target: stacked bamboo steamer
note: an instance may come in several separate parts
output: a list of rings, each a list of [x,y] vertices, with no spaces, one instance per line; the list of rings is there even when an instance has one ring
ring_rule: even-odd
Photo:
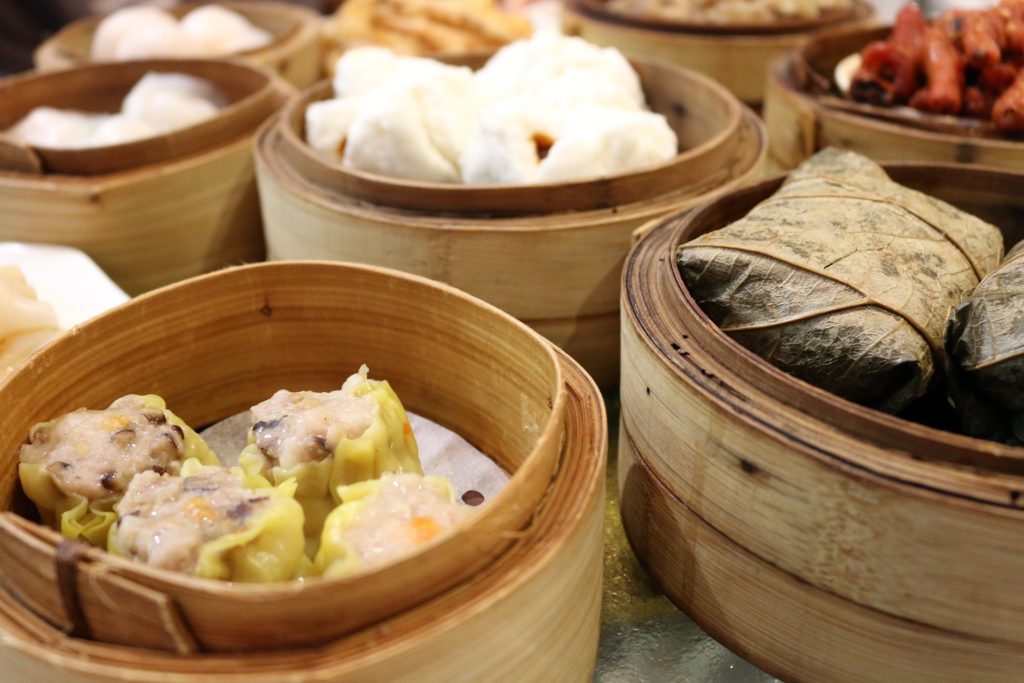
[[[234,263],[262,259],[264,251],[252,155],[252,139],[258,126],[279,109],[293,90],[269,71],[239,63],[195,60],[150,60],[85,66],[49,73],[32,72],[0,81],[0,130],[8,128],[38,105],[87,111],[116,111],[132,86],[149,71],[180,72],[211,81],[230,101],[214,118],[186,129],[125,144],[87,149],[47,149],[0,141],[0,239],[70,245],[86,251],[122,288],[133,294]]]
[[[223,2],[219,4],[242,15],[252,24],[270,33],[274,39],[267,46],[239,54],[238,58],[255,65],[271,69],[296,87],[304,88],[315,82],[321,76],[320,51],[320,17],[312,10],[279,2],[258,2]],[[62,69],[90,63],[90,52],[94,35],[104,16],[95,16],[81,19],[67,26],[39,46],[34,55],[36,67],[41,70]],[[193,2],[173,5],[168,11],[179,18],[204,3]]]
[[[820,149],[830,146],[848,148],[880,161],[909,161],[970,163],[1020,171],[1024,166],[1024,142],[1006,138],[981,136],[953,123],[930,130],[910,119],[881,118],[868,107],[855,105],[832,94],[833,73],[840,60],[859,51],[870,42],[884,39],[890,35],[892,27],[877,28],[850,28],[823,33],[779,60],[771,67],[763,115],[769,130],[771,160],[781,168],[793,168]]]
[[[273,122],[264,127],[256,143],[257,168],[269,259],[326,258],[392,267],[450,283],[511,313],[566,350],[604,386],[614,385],[618,376],[618,281],[633,229],[655,218],[758,177],[767,146],[761,122],[722,87],[696,73],[667,65],[634,61],[652,110],[664,114],[679,136],[682,152],[667,164],[633,173],[601,179],[532,186],[460,186],[411,182],[353,171],[312,151],[303,140],[304,112],[308,103],[330,96],[330,84],[322,83],[291,102]]]
[[[198,426],[233,415],[285,385],[327,390],[362,363],[391,382],[407,407],[463,435],[513,473],[509,484],[456,534],[389,567],[356,577],[269,585],[230,585],[152,569],[92,550],[70,554],[57,534],[11,512],[0,513],[4,592],[0,593],[0,660],[13,680],[164,681],[392,680],[425,681],[526,676],[536,680],[589,680],[596,656],[601,586],[605,415],[598,388],[574,362],[511,317],[450,287],[396,272],[341,264],[301,262],[240,267],[190,280],[138,298],[57,340],[0,384],[0,401],[9,412],[0,433],[5,509],[25,504],[15,496],[18,447],[32,423],[83,405],[104,405],[116,396],[142,388],[162,394],[183,418]]]
[[[780,186],[778,177],[719,198],[689,213],[665,219],[633,250],[624,273],[621,414],[619,480],[624,525],[635,551],[671,599],[720,641],[768,671],[787,680],[934,681],[1004,681],[1017,679],[1024,660],[1024,521],[1024,450],[942,432],[858,406],[790,377],[732,341],[703,314],[686,289],[674,264],[677,245],[739,218]],[[1024,237],[1024,208],[1019,175],[997,170],[924,164],[886,167],[895,181],[951,202],[1002,227],[1008,244]]]
[[[618,48],[626,53],[670,62],[699,71],[715,79],[750,106],[760,107],[765,98],[767,66],[801,45],[819,31],[836,26],[865,26],[871,22],[873,11],[867,2],[857,2],[850,11],[829,13],[815,19],[779,21],[771,24],[723,25],[665,20],[610,11],[603,0],[573,0],[568,6],[568,20],[571,30],[590,42]]]

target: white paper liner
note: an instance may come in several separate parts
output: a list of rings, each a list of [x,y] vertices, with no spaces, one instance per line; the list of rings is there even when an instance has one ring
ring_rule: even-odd
[[[476,491],[484,495],[485,502],[490,500],[508,483],[509,475],[492,459],[454,432],[426,418],[407,412],[419,449],[419,457],[425,474],[447,477],[452,483],[457,498],[461,498],[467,491]],[[246,445],[248,430],[251,424],[249,410],[209,426],[200,433],[225,466],[237,465],[238,456]]]

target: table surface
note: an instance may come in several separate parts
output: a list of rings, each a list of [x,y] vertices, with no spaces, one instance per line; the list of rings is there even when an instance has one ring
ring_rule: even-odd
[[[617,487],[618,396],[605,394],[609,418],[609,456],[606,486],[604,585],[600,647],[594,679],[595,683],[646,683],[650,682],[717,683],[769,683],[777,680],[720,645],[670,602],[656,587],[638,563],[628,544],[619,514]]]

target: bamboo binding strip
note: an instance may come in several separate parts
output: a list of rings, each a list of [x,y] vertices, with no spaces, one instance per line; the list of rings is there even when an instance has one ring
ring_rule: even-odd
[[[151,60],[84,66],[50,73],[32,73],[0,80],[0,130],[8,128],[35,107],[44,105],[88,111],[115,111],[134,83],[149,71],[177,71],[209,80],[224,92],[230,103],[215,118],[182,130],[121,145],[79,150],[33,148],[0,143],[0,240],[66,244],[85,250],[121,287],[134,294],[230,264],[263,259],[264,249],[251,146],[256,129],[284,103],[292,89],[268,71],[238,63],[194,60]]]
[[[665,115],[682,140],[683,150],[675,160],[654,170],[607,179],[538,186],[451,186],[395,180],[343,169],[340,164],[314,154],[302,141],[304,111],[308,102],[328,96],[329,86],[322,84],[303,94],[262,130],[255,148],[269,259],[326,258],[388,266],[446,282],[497,306],[526,322],[579,360],[603,387],[615,384],[618,370],[618,280],[633,229],[653,219],[759,176],[766,145],[760,122],[725,90],[703,76],[671,66],[637,63],[651,107]]]
[[[885,39],[891,32],[891,27],[873,28],[859,27],[826,32],[812,39],[805,45],[778,59],[771,67],[765,97],[764,118],[769,131],[771,159],[781,168],[793,168],[820,149],[831,146],[846,148],[880,161],[909,162],[970,163],[1014,170],[1024,168],[1024,142],[1004,137],[986,137],[951,123],[932,129],[923,126],[937,124],[924,117],[916,125],[911,117],[902,119],[878,107],[859,106],[830,92],[835,66],[841,59],[860,50],[871,41]]]
[[[280,2],[228,2],[218,3],[245,16],[252,24],[273,34],[273,41],[265,47],[241,53],[238,58],[257,66],[269,68],[294,86],[302,88],[313,84],[321,76],[320,51],[320,18],[313,10]],[[68,68],[92,62],[90,54],[93,37],[103,16],[86,17],[68,25],[38,47],[33,57],[37,69],[45,71]],[[168,11],[179,18],[204,3],[191,2],[173,5]]]
[[[601,0],[572,0],[567,9],[569,26],[583,38],[594,43],[618,48],[626,53],[665,61],[696,70],[716,80],[749,106],[759,107],[765,98],[767,66],[801,45],[817,32],[832,26],[863,26],[870,23],[873,13],[871,6],[864,2],[857,2],[849,15],[831,15],[805,22],[780,22],[775,25],[737,27],[634,20],[608,12]]]
[[[709,321],[686,291],[674,263],[677,245],[738,218],[779,187],[778,177],[708,203],[686,216],[668,217],[633,250],[624,273],[622,399],[620,485],[624,523],[633,548],[672,600],[722,642],[772,673],[789,680],[930,681],[1002,681],[1015,679],[1024,660],[1024,517],[1019,495],[1024,485],[1024,450],[941,432],[852,404],[791,378],[730,340]],[[1020,218],[1024,213],[1020,176],[1003,171],[945,166],[898,165],[887,167],[894,180],[957,204],[1003,227],[1008,241],[1023,237]]]
[[[13,373],[0,388],[0,401],[9,406],[0,437],[3,508],[26,512],[31,507],[15,498],[17,452],[32,424],[78,408],[106,405],[116,397],[137,390],[162,394],[170,407],[192,425],[206,425],[246,409],[283,387],[324,390],[336,387],[364,362],[375,376],[388,379],[408,407],[456,431],[513,474],[505,488],[458,532],[401,561],[358,577],[307,580],[305,583],[229,584],[156,569],[87,548],[75,562],[77,594],[70,607],[80,610],[94,637],[113,643],[186,651],[290,648],[322,643],[393,616],[449,590],[498,560],[517,537],[531,536],[530,523],[541,501],[549,498],[564,431],[565,390],[561,367],[548,342],[502,312],[442,284],[373,268],[329,263],[264,264],[227,270],[161,289],[90,321],[58,340]],[[66,591],[59,590],[59,534],[7,511],[0,514],[0,574],[8,591],[51,624],[67,631],[79,625],[70,609]],[[135,616],[169,615],[149,632],[134,623]]]

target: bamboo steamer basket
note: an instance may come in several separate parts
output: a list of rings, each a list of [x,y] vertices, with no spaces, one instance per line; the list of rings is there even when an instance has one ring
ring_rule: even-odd
[[[868,3],[857,1],[850,12],[827,14],[817,19],[780,21],[769,25],[721,25],[675,22],[618,14],[608,11],[603,0],[574,0],[567,5],[567,22],[572,32],[593,43],[617,48],[628,54],[666,61],[699,71],[719,82],[748,105],[759,107],[764,100],[768,65],[801,45],[817,32],[833,26],[865,26],[871,23],[874,11]]]
[[[577,364],[560,352],[559,361],[567,387],[564,448],[547,497],[533,518],[529,533],[519,536],[504,556],[451,591],[370,628],[314,650],[175,656],[158,652],[116,647],[64,636],[0,591],[0,657],[7,679],[15,683],[43,681],[122,681],[188,683],[277,683],[281,681],[335,681],[341,683],[376,680],[406,683],[461,681],[590,681],[594,666],[599,630],[602,560],[604,462],[607,448],[604,407],[596,387]]]
[[[243,2],[220,2],[216,3],[243,15],[254,25],[271,33],[274,39],[265,47],[240,53],[236,57],[251,64],[271,69],[294,86],[304,88],[317,81],[321,75],[320,54],[321,48],[319,32],[321,20],[318,14],[307,8],[280,2],[247,1]],[[93,38],[103,16],[93,16],[74,21],[37,47],[34,56],[36,68],[45,71],[68,68],[92,62],[90,55]],[[174,5],[168,11],[180,18],[193,9],[207,3],[191,2]]]
[[[821,34],[802,47],[779,59],[771,68],[765,100],[764,117],[769,133],[771,158],[781,169],[793,168],[820,149],[830,146],[851,149],[879,161],[902,162],[910,161],[970,163],[1014,170],[1024,168],[1024,142],[1008,138],[983,136],[965,126],[951,124],[930,129],[914,124],[913,119],[878,118],[885,110],[849,102],[829,93],[836,64],[847,55],[858,52],[870,42],[885,39],[891,32],[891,27],[842,29]],[[932,126],[949,117],[933,118]]]
[[[739,218],[780,186],[781,176],[709,202],[688,215],[666,218],[636,246],[628,261],[623,281],[620,485],[624,526],[635,551],[669,597],[717,639],[768,671],[787,680],[902,681],[1014,681],[1024,661],[1024,517],[1019,496],[1024,485],[1024,450],[943,432],[855,405],[786,375],[728,338],[699,310],[674,267],[677,245]],[[1022,175],[992,169],[912,164],[886,167],[895,181],[947,200],[1003,227],[1008,244],[1024,236]]]
[[[759,176],[766,144],[762,126],[749,111],[721,87],[701,75],[666,65],[635,62],[651,107],[666,116],[679,135],[684,151],[669,163],[649,170],[602,179],[533,186],[460,186],[412,182],[352,171],[314,153],[302,140],[305,108],[309,103],[330,95],[326,82],[304,93],[262,130],[256,144],[257,171],[269,259],[326,258],[388,266],[447,282],[494,304],[530,325],[582,363],[603,387],[617,381],[618,278],[633,230],[643,223]]]
[[[385,270],[329,263],[295,262],[241,267],[193,279],[137,299],[74,330],[42,351],[0,386],[0,402],[8,406],[0,441],[0,453],[6,454],[2,483],[4,510],[31,511],[16,495],[16,452],[32,424],[83,406],[101,406],[133,390],[160,394],[189,424],[205,425],[243,411],[283,387],[322,390],[335,388],[364,362],[376,377],[388,378],[408,407],[458,432],[513,474],[508,485],[458,532],[399,562],[361,576],[259,585],[211,581],[157,569],[85,547],[72,555],[59,535],[12,512],[0,512],[0,574],[12,595],[54,626],[107,642],[178,651],[289,648],[321,643],[365,627],[442,594],[499,559],[516,538],[531,534],[529,522],[549,492],[563,440],[566,389],[561,366],[549,344],[514,319],[452,288]],[[156,359],[150,350],[158,344],[162,351]]]
[[[29,73],[0,81],[0,131],[9,127],[35,107],[43,105],[97,112],[117,111],[124,96],[143,75],[152,70],[182,72],[210,80],[222,90],[230,102],[215,118],[186,129],[121,145],[79,150],[32,148],[0,140],[0,239],[72,245],[88,253],[122,288],[134,294],[230,264],[263,259],[264,248],[251,148],[254,131],[284,103],[292,88],[266,70],[231,62],[179,60],[155,60],[84,66],[50,73]]]

